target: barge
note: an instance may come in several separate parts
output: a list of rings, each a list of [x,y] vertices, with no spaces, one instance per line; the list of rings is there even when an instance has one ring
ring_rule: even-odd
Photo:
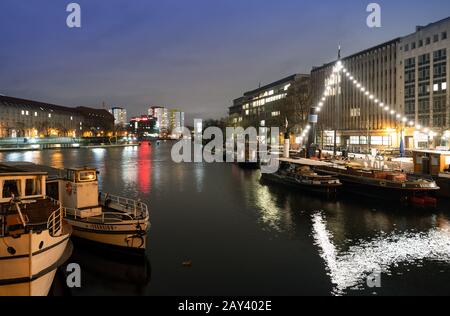
[[[262,173],[262,179],[265,180],[291,186],[303,191],[321,194],[325,195],[329,197],[336,196],[337,193],[342,184],[338,178],[330,175],[320,175],[312,170],[312,167],[318,165],[314,161],[305,159],[294,160],[282,158],[284,159],[279,159],[280,164],[279,169],[276,173],[271,174],[267,173]]]

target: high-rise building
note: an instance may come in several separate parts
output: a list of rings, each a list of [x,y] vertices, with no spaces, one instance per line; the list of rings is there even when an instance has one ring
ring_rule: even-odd
[[[179,129],[185,126],[185,113],[175,109],[173,109],[169,111],[169,127],[171,131],[174,131],[175,129]]]
[[[119,107],[114,107],[109,110],[109,111],[114,117],[115,125],[118,126],[122,126],[122,127],[126,126],[127,122],[127,110],[123,108]]]
[[[161,133],[168,133],[170,128],[169,111],[167,108],[163,107],[159,107],[155,106],[156,107],[151,107],[148,112],[149,116],[155,118],[157,123],[156,124],[157,128],[159,129]]]

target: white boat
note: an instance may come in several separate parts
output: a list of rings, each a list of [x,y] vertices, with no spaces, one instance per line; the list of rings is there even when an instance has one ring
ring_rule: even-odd
[[[69,240],[72,232],[70,225],[63,220],[63,211],[59,204],[46,196],[46,184],[47,172],[27,172],[11,166],[0,165],[0,296],[45,296],[49,293],[56,271],[70,256],[72,248]]]
[[[73,236],[101,245],[112,247],[129,252],[144,253],[147,246],[147,234],[150,227],[148,206],[140,201],[99,192],[97,173],[96,169],[80,168],[78,169],[67,169],[54,179],[48,181],[47,188],[51,193],[50,195],[62,205],[64,217],[73,228]]]

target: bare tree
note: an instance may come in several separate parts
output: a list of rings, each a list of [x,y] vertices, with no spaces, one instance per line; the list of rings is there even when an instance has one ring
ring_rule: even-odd
[[[284,116],[279,118],[280,122],[279,126],[284,126],[287,118],[290,127],[297,126],[304,126],[308,122],[308,118],[310,111],[311,107],[311,103],[310,82],[308,78],[301,78],[293,84],[288,93],[287,97],[283,100]]]

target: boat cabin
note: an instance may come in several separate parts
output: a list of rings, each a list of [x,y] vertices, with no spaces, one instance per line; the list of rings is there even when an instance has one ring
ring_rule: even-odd
[[[42,172],[25,172],[13,167],[4,165],[0,165],[0,236],[4,236],[10,234],[15,236],[25,233],[30,229],[40,230],[47,228],[47,221],[50,215],[57,210],[58,206],[52,205],[52,203],[46,199],[46,182],[47,174]]]
[[[21,172],[20,170],[10,167],[4,166],[0,166],[0,203],[10,203],[12,199],[28,200],[32,199],[43,198],[46,196],[46,173],[35,173]]]
[[[67,169],[62,172],[58,178],[48,181],[47,186],[48,194],[53,198],[58,200],[65,209],[72,212],[74,216],[82,218],[97,216],[101,215],[102,211],[101,206],[99,206],[99,196],[97,172],[96,169],[86,168],[76,168],[72,169]]]
[[[437,176],[442,173],[448,172],[450,168],[450,151],[426,150],[418,150],[413,152],[414,173],[424,175]]]

